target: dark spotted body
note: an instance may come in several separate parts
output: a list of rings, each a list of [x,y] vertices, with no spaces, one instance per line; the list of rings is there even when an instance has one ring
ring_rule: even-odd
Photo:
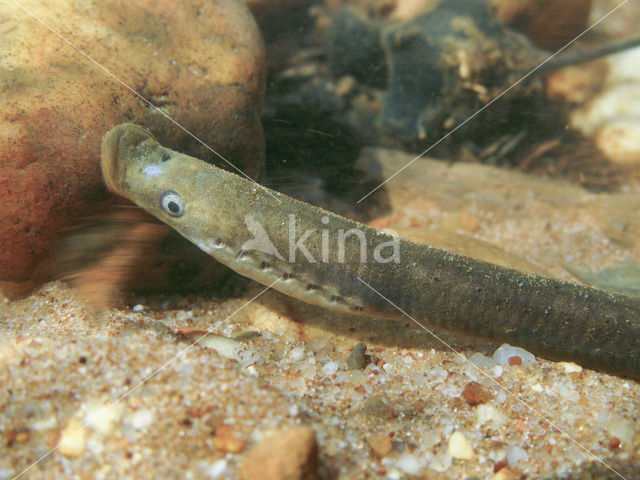
[[[125,124],[113,128],[104,139],[102,157],[103,174],[108,187],[131,200],[176,230],[203,250],[239,273],[301,300],[337,311],[382,318],[406,320],[406,314],[425,325],[461,334],[521,346],[550,359],[574,361],[587,367],[633,378],[640,378],[640,300],[549,278],[517,271],[395,237],[268,189],[197,159],[165,148],[140,126]]]

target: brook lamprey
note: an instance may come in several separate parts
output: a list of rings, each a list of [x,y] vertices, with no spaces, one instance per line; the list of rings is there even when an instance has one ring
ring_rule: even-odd
[[[549,359],[573,361],[590,368],[640,380],[640,300],[542,276],[525,273],[399,238],[267,189],[239,176],[160,145],[151,134],[136,124],[122,124],[109,131],[103,140],[101,164],[105,181],[111,190],[129,199],[174,229],[203,250],[242,275],[273,288],[303,301],[346,313],[406,321],[406,317],[399,309],[423,324],[451,332],[520,346]]]

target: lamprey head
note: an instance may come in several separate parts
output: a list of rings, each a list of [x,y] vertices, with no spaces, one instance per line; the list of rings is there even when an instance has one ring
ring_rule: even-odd
[[[224,179],[219,169],[204,162],[161,146],[153,136],[140,126],[132,124],[122,124],[111,129],[104,138],[102,147],[101,166],[105,183],[110,190],[132,201],[197,244],[205,238],[217,238],[225,236],[224,228],[229,224],[229,217],[225,214],[227,198]]]

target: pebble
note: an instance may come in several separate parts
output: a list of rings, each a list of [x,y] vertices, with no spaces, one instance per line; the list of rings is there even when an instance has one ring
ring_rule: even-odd
[[[468,460],[472,458],[474,453],[472,448],[469,442],[465,436],[460,432],[455,431],[451,436],[448,444],[449,450],[449,454],[454,458],[459,459]]]
[[[534,355],[527,351],[519,347],[515,347],[507,344],[503,344],[493,353],[493,359],[499,364],[505,366],[513,365],[513,360],[509,360],[515,357],[519,357],[521,363],[527,363],[532,362],[537,363]]]
[[[228,425],[221,425],[216,430],[216,434],[214,440],[214,447],[219,451],[227,453],[240,453],[246,448],[246,440],[240,431],[237,430],[234,426]]]
[[[582,372],[582,367],[579,365],[575,363],[571,362],[558,362],[557,365],[558,366],[565,372],[563,373],[577,373]]]
[[[216,479],[227,473],[228,461],[224,459],[220,459],[205,469],[205,473],[209,478]]]
[[[197,343],[207,348],[210,348],[215,350],[223,357],[230,359],[236,359],[239,352],[245,348],[244,345],[230,338],[210,333],[204,336],[204,331],[200,337],[196,339]]]
[[[519,478],[518,476],[514,471],[507,467],[503,467],[505,468],[501,468],[493,477],[493,480],[516,480]]]
[[[339,365],[336,362],[332,361],[328,361],[322,368],[323,375],[330,376],[336,373],[338,369]]]
[[[535,383],[530,386],[530,387],[532,391],[537,393],[541,393],[544,391],[544,387],[539,383]]]
[[[289,352],[288,356],[294,361],[298,361],[304,358],[305,354],[305,350],[304,347],[295,347]]]
[[[502,425],[507,422],[507,418],[503,411],[490,404],[482,404],[475,409],[476,413],[477,423],[481,426],[490,421],[496,426]]]
[[[31,428],[36,431],[41,431],[53,429],[57,426],[57,421],[56,417],[52,415],[52,416],[46,418],[38,421],[34,422]]]
[[[506,457],[509,465],[513,467],[517,465],[517,463],[523,460],[527,460],[528,455],[526,451],[519,447],[514,445],[512,445],[507,447],[506,452]]]
[[[522,359],[518,356],[513,356],[508,358],[508,364],[511,366],[518,366],[522,364]]]
[[[111,404],[113,403],[88,402],[85,408],[85,421],[90,428],[96,432],[105,436],[112,433],[121,419],[124,411],[124,405],[121,403]]]
[[[234,339],[240,341],[245,341],[252,340],[261,336],[261,332],[252,330],[248,330],[246,331],[240,332],[239,334],[235,335]]]
[[[464,399],[469,405],[474,406],[488,402],[490,400],[491,396],[484,388],[480,383],[473,381],[467,384],[461,395]]]
[[[135,412],[130,416],[129,420],[131,427],[137,430],[144,430],[155,421],[155,415],[153,411],[148,409],[143,409]]]
[[[365,414],[377,417],[383,419],[390,420],[396,417],[396,414],[392,408],[387,405],[381,397],[375,395],[368,397],[363,406],[362,410]]]
[[[350,92],[357,86],[357,82],[354,77],[348,75],[339,79],[336,84],[335,89],[335,93],[339,96],[345,96]]]
[[[240,470],[240,479],[245,480],[313,480],[317,478],[318,460],[318,447],[314,429],[307,427],[297,427],[278,432],[266,439],[250,450]]]
[[[86,447],[87,431],[83,424],[79,419],[74,417],[68,423],[61,433],[61,437],[58,450],[64,457],[75,458],[80,457],[84,452]]]
[[[447,453],[440,453],[435,455],[434,455],[429,464],[429,468],[436,471],[440,473],[444,472],[449,469],[452,463],[452,456]]]
[[[441,433],[437,430],[428,430],[422,435],[421,440],[422,444],[425,448],[429,448],[433,447],[437,445],[441,442]]]
[[[411,454],[404,454],[399,457],[396,463],[396,467],[406,473],[410,475],[416,475],[420,472],[421,468],[420,464],[418,460],[415,455]]]
[[[366,367],[367,363],[366,352],[366,343],[360,342],[354,346],[353,350],[347,359],[347,365],[350,370],[362,370]]]
[[[6,444],[7,446],[11,446],[15,443],[25,443],[29,441],[30,435],[28,430],[14,430],[12,429],[5,432]]]
[[[388,435],[382,434],[374,434],[367,439],[368,444],[376,456],[380,458],[384,457],[390,453],[393,447],[391,439]]]

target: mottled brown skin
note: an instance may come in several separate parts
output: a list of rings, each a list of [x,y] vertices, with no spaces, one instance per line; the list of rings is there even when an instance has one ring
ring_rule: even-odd
[[[382,318],[407,320],[401,310],[423,324],[456,333],[521,346],[550,359],[574,361],[588,367],[622,376],[640,379],[640,300],[502,267],[399,238],[399,263],[377,263],[371,258],[361,263],[359,246],[354,237],[347,237],[344,262],[340,263],[332,251],[328,262],[322,262],[322,231],[327,229],[334,238],[339,230],[358,229],[364,233],[369,246],[392,240],[389,235],[270,190],[194,158],[162,147],[148,132],[136,125],[124,124],[114,128],[104,138],[102,154],[103,175],[110,189],[128,198],[179,232],[215,258],[243,275],[276,289],[304,301],[339,311]],[[289,251],[289,214],[295,214],[296,240],[308,229],[315,229],[303,243],[317,262],[311,263],[298,250],[295,262],[284,261],[256,250],[242,251],[243,244],[253,237],[244,223],[247,214],[264,227],[275,247],[286,259]],[[161,205],[162,194],[171,189],[182,197],[184,214],[178,217],[167,215]],[[394,306],[362,282],[370,285],[399,308]]]

